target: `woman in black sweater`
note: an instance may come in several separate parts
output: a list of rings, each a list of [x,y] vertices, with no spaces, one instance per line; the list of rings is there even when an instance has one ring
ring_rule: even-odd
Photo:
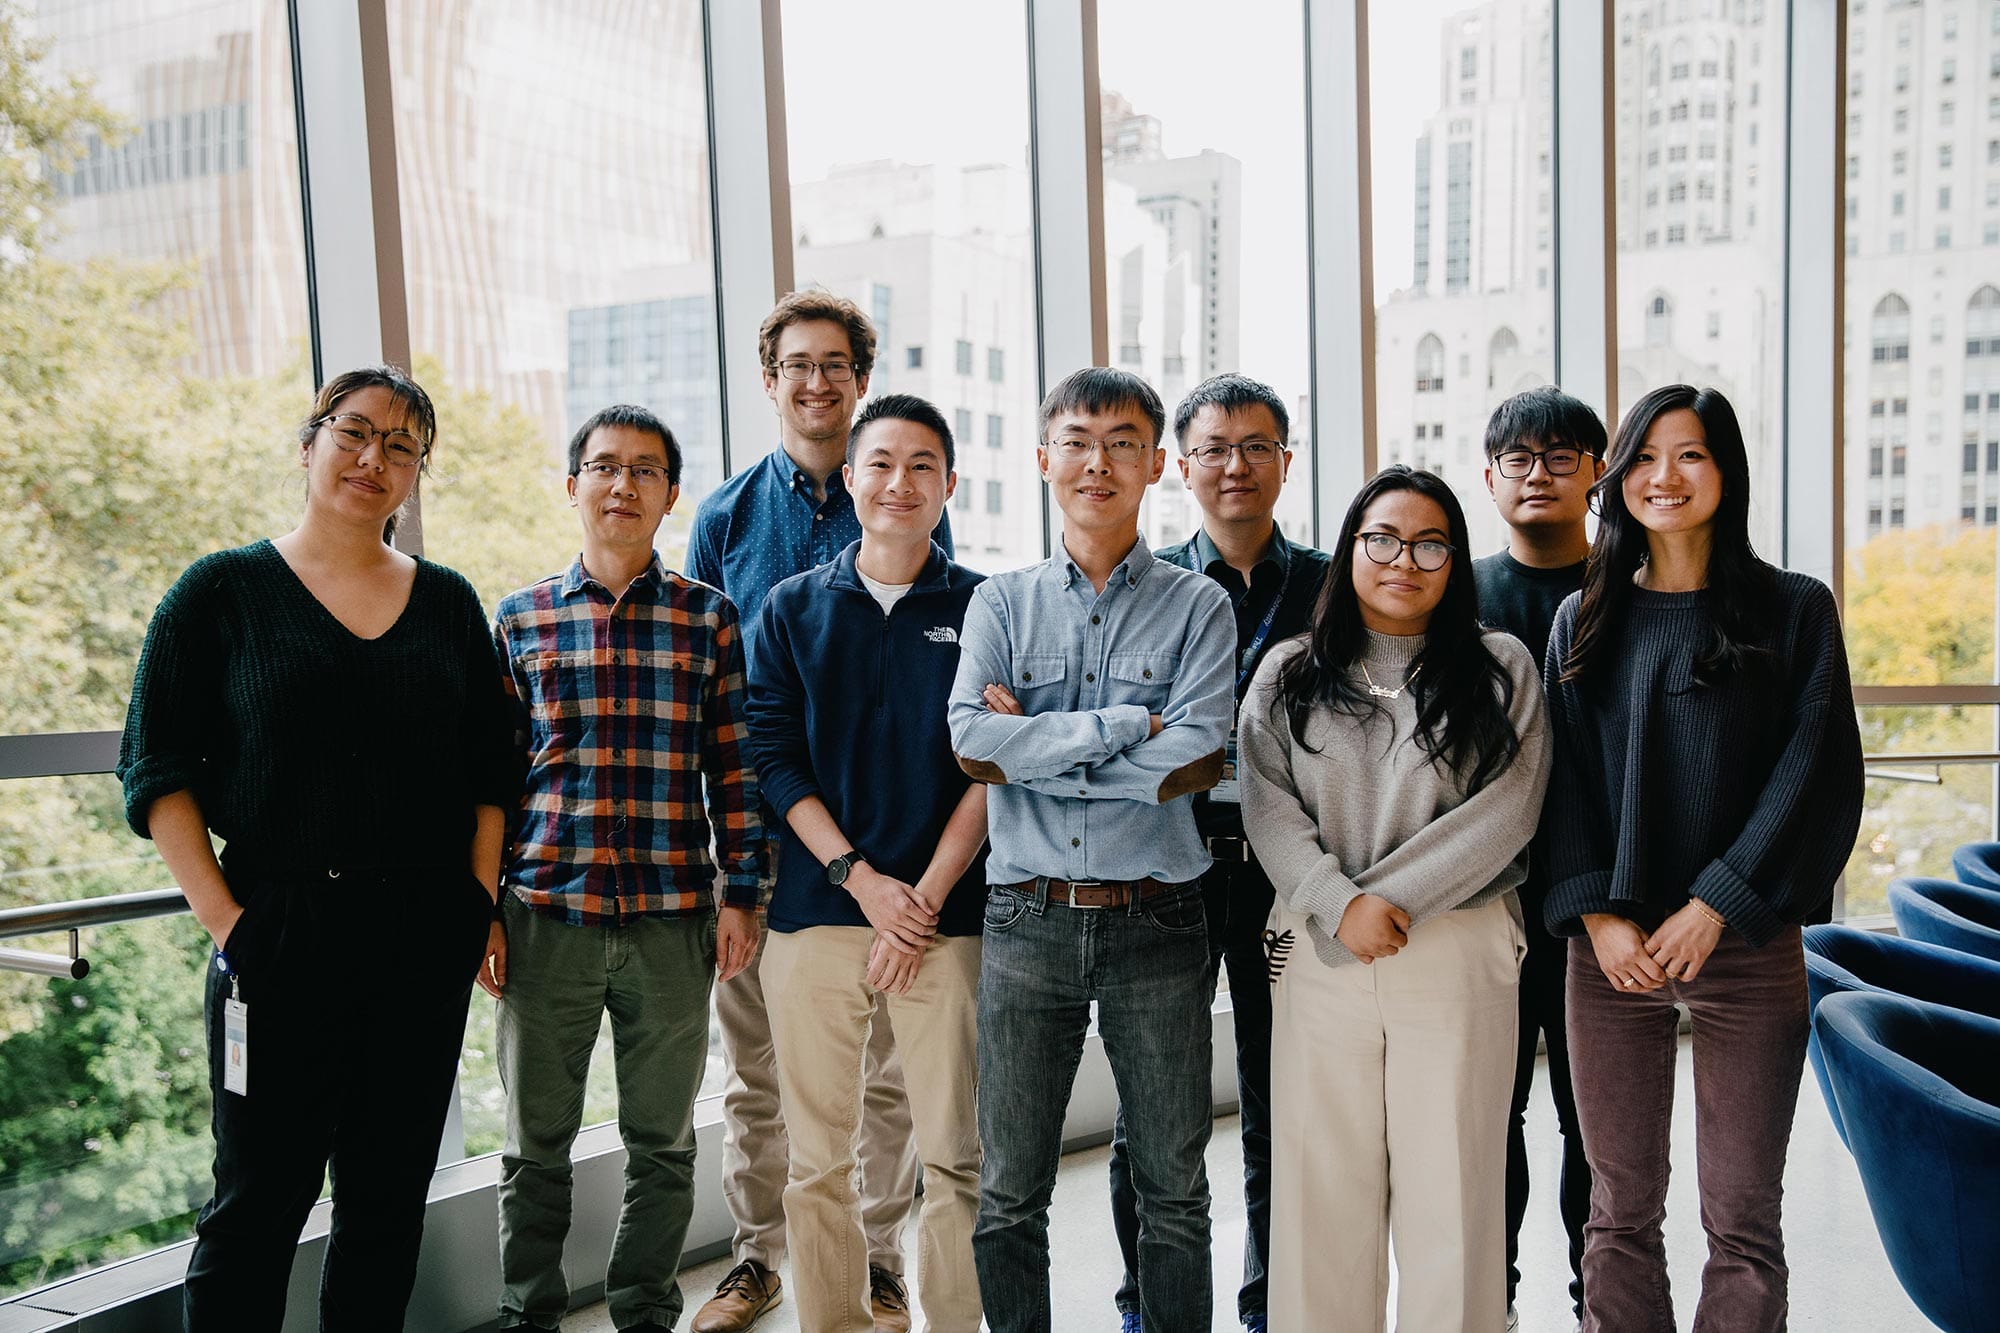
[[[1663,1239],[1679,1001],[1692,1015],[1701,1215],[1710,1246],[1694,1328],[1759,1333],[1785,1327],[1788,1289],[1780,1219],[1782,1176],[1808,1033],[1801,924],[1828,919],[1832,886],[1853,845],[1861,807],[1861,753],[1836,605],[1826,585],[1757,560],[1749,542],[1749,463],[1734,411],[1720,393],[1679,385],[1649,392],[1627,414],[1594,497],[1602,515],[1582,590],[1561,606],[1550,640],[1545,679],[1557,753],[1549,796],[1550,931],[1571,937],[1567,982],[1568,1030],[1583,1143],[1595,1181],[1583,1263],[1584,1329],[1612,1333],[1673,1333]]]
[[[503,820],[519,786],[492,637],[475,592],[459,574],[394,550],[386,540],[428,457],[436,423],[428,395],[402,371],[376,366],[339,375],[321,390],[297,440],[307,497],[300,526],[281,538],[204,557],[186,572],[157,608],[137,668],[118,766],[132,829],[152,839],[216,947],[206,993],[216,1149],[214,1198],[202,1209],[184,1289],[185,1328],[249,1333],[280,1328],[295,1245],[331,1162],[334,1210],[320,1287],[322,1330],[400,1328],[412,1285],[428,1187],[452,1092],[471,985],[491,948]]]

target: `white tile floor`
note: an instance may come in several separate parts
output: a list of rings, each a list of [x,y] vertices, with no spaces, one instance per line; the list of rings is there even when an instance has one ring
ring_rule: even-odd
[[[1901,1290],[1882,1253],[1852,1160],[1837,1138],[1809,1070],[1801,1096],[1787,1172],[1787,1242],[1792,1271],[1792,1329],[1864,1333],[1917,1333],[1930,1328]],[[1060,1333],[1112,1332],[1119,1326],[1112,1300],[1121,1269],[1110,1230],[1105,1177],[1106,1148],[1071,1153],[1063,1165],[1051,1218],[1051,1252],[1062,1257],[1052,1275]],[[1553,1111],[1538,1087],[1527,1128],[1538,1188],[1522,1238],[1523,1283],[1518,1298],[1522,1333],[1569,1333],[1575,1324],[1568,1305],[1566,1248],[1552,1196],[1540,1183],[1553,1178],[1560,1155]],[[1705,1246],[1697,1217],[1689,1049],[1683,1038],[1676,1103],[1675,1164],[1667,1226],[1671,1278],[1681,1330],[1690,1328]],[[1209,1151],[1217,1304],[1214,1328],[1222,1333],[1235,1330],[1234,1303],[1245,1226],[1236,1119],[1218,1119]],[[730,1267],[726,1259],[688,1269],[681,1276],[692,1312]],[[612,1326],[601,1305],[575,1312],[564,1324],[569,1333],[611,1333]],[[795,1308],[787,1302],[757,1324],[758,1333],[798,1333]]]

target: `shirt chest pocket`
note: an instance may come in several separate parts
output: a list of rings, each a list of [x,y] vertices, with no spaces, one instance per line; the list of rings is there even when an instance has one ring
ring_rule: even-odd
[[[556,739],[574,738],[600,726],[669,727],[700,719],[704,661],[691,654],[624,649],[583,649],[542,652],[525,656],[522,661],[531,719]]]
[[[1067,675],[1067,660],[1063,654],[1020,654],[1015,657],[1011,688],[1027,715],[1064,708],[1062,687]]]
[[[1107,663],[1108,680],[1101,701],[1103,706],[1130,704],[1144,706],[1151,712],[1161,712],[1166,703],[1173,683],[1178,673],[1179,655],[1155,652],[1151,653],[1111,653]]]

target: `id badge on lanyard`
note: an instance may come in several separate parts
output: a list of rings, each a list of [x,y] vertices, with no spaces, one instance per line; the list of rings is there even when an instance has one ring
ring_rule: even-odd
[[[218,949],[215,958],[217,968],[229,978],[231,995],[224,1003],[224,1023],[223,1082],[225,1091],[247,1098],[247,1005],[240,999],[240,985],[224,954]]]

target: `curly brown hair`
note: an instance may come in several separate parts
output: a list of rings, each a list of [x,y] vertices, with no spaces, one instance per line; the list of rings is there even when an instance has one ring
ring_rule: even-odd
[[[761,364],[768,372],[776,373],[778,343],[785,329],[796,323],[823,319],[845,326],[857,375],[869,375],[875,362],[877,340],[875,330],[867,315],[851,300],[820,288],[810,288],[786,294],[766,317],[759,329],[758,347]]]

